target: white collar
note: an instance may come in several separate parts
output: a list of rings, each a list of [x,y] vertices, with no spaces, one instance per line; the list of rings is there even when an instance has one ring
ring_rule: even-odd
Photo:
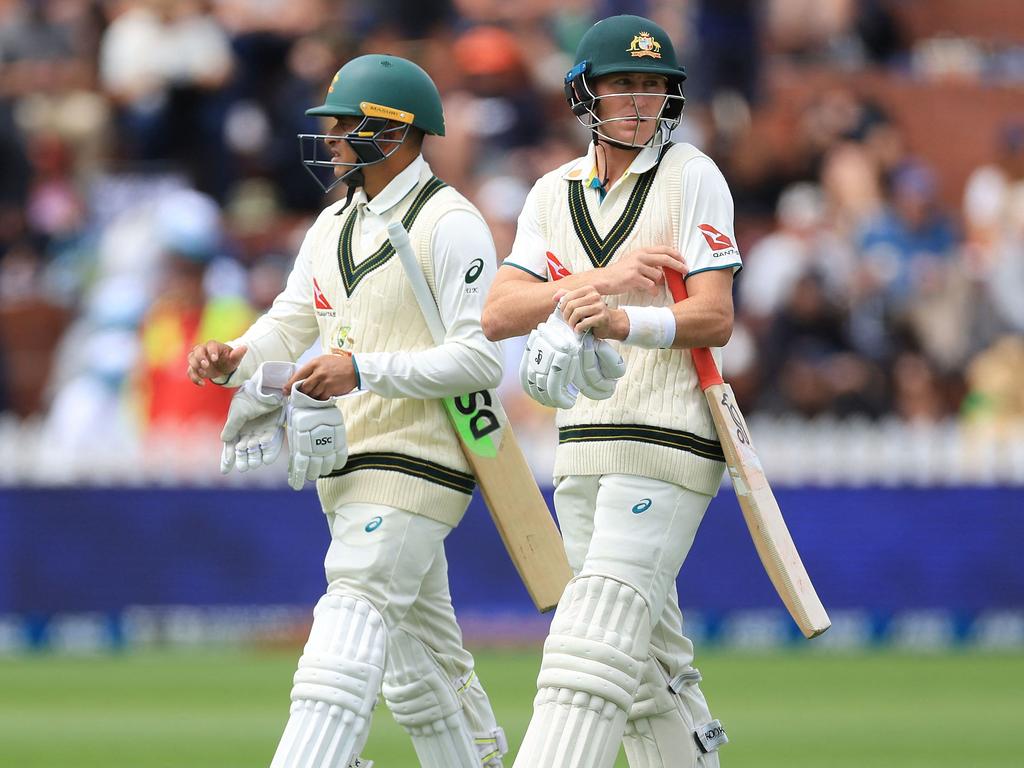
[[[375,215],[382,215],[399,203],[419,183],[424,167],[429,171],[429,167],[420,153],[409,165],[398,174],[370,201],[366,203],[366,208]],[[359,191],[365,201],[365,190],[361,187]]]
[[[588,153],[571,164],[563,175],[564,179],[586,181],[593,173],[596,167],[595,146],[592,141],[588,146]],[[660,153],[660,148],[644,147],[638,154],[623,175],[622,179],[631,174],[642,174],[654,167],[658,161]]]

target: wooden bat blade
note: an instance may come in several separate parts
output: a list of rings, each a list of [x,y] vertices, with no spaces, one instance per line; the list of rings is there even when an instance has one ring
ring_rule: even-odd
[[[522,581],[538,610],[543,613],[555,607],[571,575],[561,537],[528,464],[516,440],[507,416],[495,393],[487,390],[454,398],[447,398],[443,402],[464,454],[475,476],[496,528]]]
[[[507,425],[496,456],[490,459],[465,450],[466,456],[478,480],[481,491],[500,536],[519,575],[538,610],[544,613],[555,608],[571,576],[570,569],[560,535],[545,501],[535,481],[531,470],[511,430],[511,425]]]
[[[806,571],[750,439],[749,433],[730,386],[724,383],[710,386],[704,390],[725,456],[727,465],[744,518],[762,563],[773,585],[805,637],[810,638],[820,635],[830,627],[831,623]]]
[[[539,611],[546,612],[555,607],[571,575],[561,537],[513,433],[506,414],[494,391],[482,390],[441,400],[463,451],[475,475],[498,532],[523,583]],[[437,305],[411,245],[408,233],[399,221],[388,226],[388,236],[400,260],[435,344],[442,344],[445,331]]]

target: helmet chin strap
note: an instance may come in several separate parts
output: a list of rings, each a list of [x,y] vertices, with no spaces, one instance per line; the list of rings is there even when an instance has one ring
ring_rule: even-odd
[[[345,202],[336,214],[339,215],[345,211],[350,205],[358,188],[364,185],[365,181],[365,177],[362,168],[356,168],[346,175],[344,180],[347,185],[347,192]]]
[[[595,150],[595,160],[598,160],[598,149],[602,150],[604,165],[604,171],[601,183],[602,188],[606,189],[609,179],[608,173],[607,150],[600,146],[599,135],[595,129],[592,133]]]

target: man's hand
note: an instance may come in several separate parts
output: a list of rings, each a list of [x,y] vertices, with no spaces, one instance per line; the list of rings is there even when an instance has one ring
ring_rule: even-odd
[[[233,348],[223,343],[211,340],[202,345],[197,345],[189,352],[187,374],[191,381],[198,386],[205,386],[205,380],[228,376],[236,370],[248,349],[243,345]]]
[[[601,294],[594,287],[586,286],[564,294],[561,299],[562,314],[566,322],[575,333],[581,335],[590,330],[596,338],[610,338],[621,340],[625,338],[629,330],[629,321],[622,310],[608,308]]]
[[[530,333],[520,367],[520,381],[525,391],[535,400],[545,406],[569,409],[575,404],[578,393],[574,380],[579,372],[581,340],[565,321],[560,307],[556,307],[549,317]]]
[[[244,383],[234,395],[221,436],[223,444],[220,472],[227,474],[234,468],[241,473],[273,462],[279,454],[283,444],[285,415],[284,408],[285,400],[281,388],[294,370],[294,364],[287,362],[264,362],[255,375]]]
[[[318,356],[301,367],[284,386],[285,396],[291,395],[295,386],[302,380],[302,393],[317,400],[325,400],[331,397],[347,394],[357,386],[357,377],[351,354],[344,353]]]
[[[632,251],[601,271],[600,284],[595,286],[602,295],[618,295],[632,291],[644,291],[653,296],[657,295],[664,280],[663,268],[671,268],[686,274],[688,268],[681,254],[674,249],[666,246],[653,246]]]
[[[346,432],[342,414],[336,403],[337,397],[318,399],[305,394],[307,383],[299,379],[292,386],[288,402],[288,439],[290,456],[288,479],[289,485],[295,490],[301,490],[306,481],[328,475],[344,466],[348,457]]]

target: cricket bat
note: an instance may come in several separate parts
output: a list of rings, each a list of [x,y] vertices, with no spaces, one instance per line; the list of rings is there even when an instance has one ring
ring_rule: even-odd
[[[739,504],[759,556],[772,583],[796,623],[807,638],[813,638],[825,632],[832,624],[818,597],[799,555],[751,441],[750,435],[730,385],[724,381],[709,349],[705,347],[690,350],[700,385],[706,398],[716,427]],[[685,283],[681,273],[666,268],[666,280],[673,297],[678,302],[687,298]]]
[[[538,610],[543,613],[555,608],[571,576],[561,537],[517,441],[496,393],[489,389],[445,399],[442,402],[460,440],[463,452],[475,475],[496,527],[519,575]],[[397,221],[388,226],[388,237],[400,260],[435,343],[442,344],[446,333],[437,306],[403,225]]]

